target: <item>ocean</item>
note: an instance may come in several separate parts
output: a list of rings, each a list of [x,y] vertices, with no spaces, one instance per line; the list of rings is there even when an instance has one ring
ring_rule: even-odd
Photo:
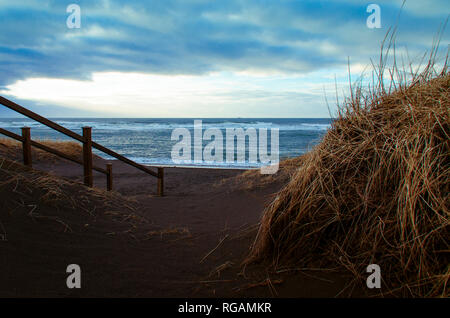
[[[220,129],[223,134],[225,145],[226,128],[254,128],[259,132],[260,127],[268,129],[268,149],[270,153],[270,128],[279,128],[279,160],[298,156],[308,151],[319,142],[330,126],[332,120],[324,118],[318,119],[296,118],[298,119],[242,118],[223,119],[199,118],[193,119],[177,118],[50,118],[55,122],[82,135],[82,126],[91,126],[93,140],[139,163],[144,164],[163,166],[179,165],[200,166],[209,166],[225,168],[243,168],[256,167],[260,165],[248,161],[248,140],[246,140],[246,155],[244,161],[227,163],[224,156],[224,161],[208,162],[192,162],[174,163],[171,154],[173,146],[180,141],[171,139],[172,131],[177,128],[187,128],[193,137],[194,120],[202,120],[203,131],[210,128]],[[26,126],[31,127],[31,139],[72,140],[72,139],[39,123],[27,118],[0,118],[0,127],[11,131],[20,134],[20,128]],[[111,159],[106,155],[94,149],[96,154],[106,159]],[[212,140],[203,140],[203,147],[211,141]],[[191,152],[195,152],[193,146]]]

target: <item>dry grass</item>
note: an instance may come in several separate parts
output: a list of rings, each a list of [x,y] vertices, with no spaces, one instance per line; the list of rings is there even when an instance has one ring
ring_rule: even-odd
[[[248,170],[234,177],[223,179],[216,186],[225,186],[232,189],[237,190],[246,190],[248,191],[258,189],[274,183],[279,183],[284,184],[289,181],[292,176],[301,165],[303,156],[299,157],[286,159],[281,161],[279,165],[279,169],[276,174],[261,174],[259,169]]]
[[[341,104],[338,116],[321,143],[301,158],[301,164],[289,182],[265,211],[258,233],[247,262],[268,260],[274,269],[289,265],[302,266],[313,263],[346,269],[355,275],[355,282],[365,283],[367,265],[374,263],[381,265],[383,293],[391,292],[406,296],[437,297],[450,295],[447,285],[450,277],[449,219],[450,167],[450,77],[446,61],[441,71],[435,71],[435,50],[433,50],[427,65],[419,71],[411,71],[405,76],[405,68],[399,70],[395,62],[392,67],[386,69],[386,58],[389,54],[390,44],[375,71],[374,85],[363,91],[361,85],[351,90],[351,96]],[[383,77],[390,74],[388,81]]]
[[[74,228],[78,229],[87,226],[86,221],[95,222],[113,222],[116,232],[132,234],[137,225],[149,222],[136,212],[136,202],[124,197],[118,193],[94,188],[87,188],[81,184],[29,168],[13,161],[5,159],[0,159],[0,224],[12,218],[28,217],[34,220],[50,220],[62,225],[64,231],[70,231]],[[3,232],[7,234],[8,228],[3,228]]]
[[[82,159],[82,146],[80,143],[73,141],[47,140],[42,140],[36,139],[36,141],[54,149],[58,150],[70,156],[75,158]],[[0,156],[18,161],[22,161],[22,144],[14,139],[6,138],[0,138]],[[32,146],[32,157],[33,161],[39,161],[56,162],[60,160],[66,160],[57,156]]]

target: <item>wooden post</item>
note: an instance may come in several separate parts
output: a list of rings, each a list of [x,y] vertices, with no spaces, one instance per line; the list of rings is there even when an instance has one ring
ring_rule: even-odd
[[[22,135],[23,139],[22,141],[23,155],[23,159],[24,165],[31,167],[32,167],[32,163],[31,144],[31,138],[30,127],[22,127]]]
[[[82,127],[83,131],[83,156],[84,178],[84,184],[87,186],[92,187],[93,185],[93,174],[92,170],[93,166],[92,149],[92,134],[91,136],[92,128],[90,127]]]
[[[107,191],[111,191],[112,189],[113,182],[112,175],[112,165],[111,163],[107,163],[106,165],[107,177]]]
[[[157,190],[158,196],[163,196],[164,194],[164,169],[162,168],[158,168],[158,173]]]

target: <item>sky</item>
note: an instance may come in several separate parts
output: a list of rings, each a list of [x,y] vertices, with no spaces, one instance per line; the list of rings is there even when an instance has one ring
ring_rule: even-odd
[[[407,0],[401,10],[403,0],[379,0],[372,2],[352,0],[306,1],[270,0],[161,0],[157,1],[117,0],[0,0],[0,94],[42,115],[50,117],[178,117],[199,118],[214,117],[225,118],[242,117],[315,118],[332,117],[336,110],[336,94],[342,97],[348,95],[349,71],[352,82],[363,74],[370,77],[371,62],[379,59],[380,45],[389,28],[396,25],[396,53],[416,65],[431,46],[440,26],[444,24],[450,12],[448,0]],[[366,21],[374,11],[366,12],[369,4],[379,5],[380,28],[369,28]],[[66,8],[74,3],[80,7],[80,28],[69,28],[67,21],[74,22]],[[449,44],[450,36],[447,26],[441,37],[440,52],[445,54]],[[18,117],[15,113],[0,107],[0,117]]]

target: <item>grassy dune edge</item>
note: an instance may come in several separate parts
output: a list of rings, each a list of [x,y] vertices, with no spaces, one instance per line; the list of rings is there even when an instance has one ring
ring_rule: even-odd
[[[367,277],[366,266],[375,263],[381,267],[383,287],[381,293],[409,296],[450,296],[447,284],[450,277],[449,228],[450,158],[449,144],[450,128],[450,77],[446,62],[441,72],[434,71],[434,55],[421,72],[410,72],[408,81],[396,66],[386,71],[383,62],[376,71],[377,84],[365,91],[360,85],[352,90],[352,95],[341,105],[338,117],[320,144],[303,156],[294,175],[264,212],[259,231],[246,263],[264,260],[269,262],[273,268],[302,266],[312,263],[345,269],[354,274],[355,283],[364,284]],[[383,77],[388,71],[391,76],[388,89]]]

